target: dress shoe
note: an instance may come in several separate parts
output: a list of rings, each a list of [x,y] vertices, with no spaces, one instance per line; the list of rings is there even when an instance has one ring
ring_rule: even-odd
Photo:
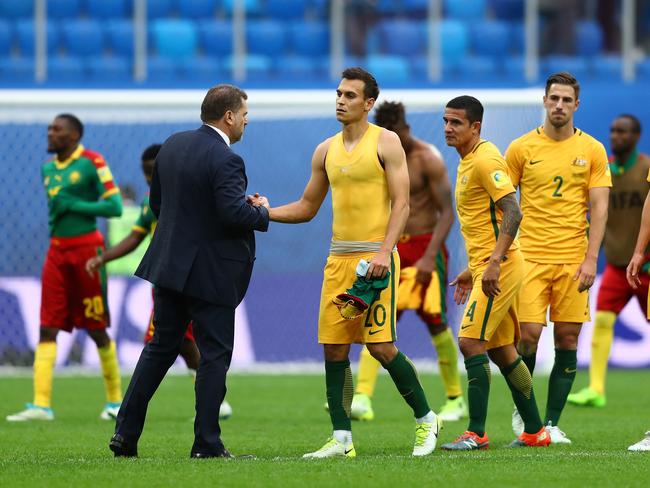
[[[121,435],[116,433],[112,437],[109,446],[110,450],[113,451],[115,457],[137,457],[137,445],[133,444],[128,441]]]

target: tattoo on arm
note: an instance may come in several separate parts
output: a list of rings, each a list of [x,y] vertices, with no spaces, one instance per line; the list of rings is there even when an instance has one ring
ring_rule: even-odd
[[[504,233],[514,238],[516,235],[522,218],[522,214],[514,192],[503,197],[496,202],[497,207],[502,210],[503,214],[502,222],[500,232]]]

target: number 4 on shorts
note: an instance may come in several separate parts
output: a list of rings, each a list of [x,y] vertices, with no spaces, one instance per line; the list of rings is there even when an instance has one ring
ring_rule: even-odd
[[[475,301],[472,302],[467,309],[466,317],[469,317],[470,321],[473,321],[474,317],[475,310],[477,303],[476,299]]]

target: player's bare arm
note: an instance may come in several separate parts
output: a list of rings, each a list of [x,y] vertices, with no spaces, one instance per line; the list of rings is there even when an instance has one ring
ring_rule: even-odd
[[[599,250],[604,236],[607,221],[609,198],[609,187],[597,187],[589,189],[590,207],[590,215],[589,238],[587,251],[584,260],[576,272],[573,280],[579,280],[578,291],[581,292],[588,290],[593,284],[596,274],[597,262]]]
[[[427,180],[429,192],[438,209],[438,218],[432,232],[432,237],[424,254],[415,264],[417,270],[416,281],[426,286],[430,282],[432,273],[435,269],[436,258],[451,229],[454,219],[451,185],[444,162],[438,155],[429,149],[422,152],[422,170]]]
[[[648,193],[645,200],[642,214],[640,227],[634,252],[627,268],[626,275],[628,283],[635,289],[642,285],[639,274],[645,261],[645,250],[650,240],[650,193]]]
[[[390,266],[392,252],[403,230],[409,215],[409,179],[405,154],[398,136],[393,132],[386,130],[382,130],[378,143],[378,151],[380,159],[383,163],[391,202],[391,214],[388,222],[384,240],[379,251],[371,261],[366,276],[370,279],[384,278]]]
[[[134,230],[116,245],[108,249],[102,254],[89,259],[86,263],[85,267],[87,272],[92,276],[103,265],[109,262],[122,257],[130,253],[138,247],[146,237],[146,234]]]
[[[278,207],[269,209],[269,217],[271,221],[286,223],[297,223],[308,222],[316,215],[322,204],[327,194],[329,187],[329,182],[325,167],[325,160],[331,139],[329,139],[318,145],[312,157],[311,168],[311,175],[309,180],[300,199],[294,202]]]
[[[489,259],[488,264],[483,274],[482,281],[482,289],[486,296],[493,297],[500,293],[499,283],[500,269],[501,262],[508,251],[517,234],[522,217],[522,213],[518,204],[515,193],[511,193],[498,200],[495,204],[503,213],[499,235],[493,252]]]

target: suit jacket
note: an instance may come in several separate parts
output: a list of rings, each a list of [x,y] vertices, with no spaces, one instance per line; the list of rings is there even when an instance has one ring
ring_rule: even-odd
[[[152,240],[135,274],[151,283],[222,306],[237,306],[243,298],[250,280],[255,254],[254,230],[266,231],[269,223],[268,210],[263,207],[254,207],[246,202],[247,179],[243,159],[233,152],[214,128],[204,125],[200,129],[174,134],[164,143],[156,158],[150,192],[150,206],[158,221]]]

